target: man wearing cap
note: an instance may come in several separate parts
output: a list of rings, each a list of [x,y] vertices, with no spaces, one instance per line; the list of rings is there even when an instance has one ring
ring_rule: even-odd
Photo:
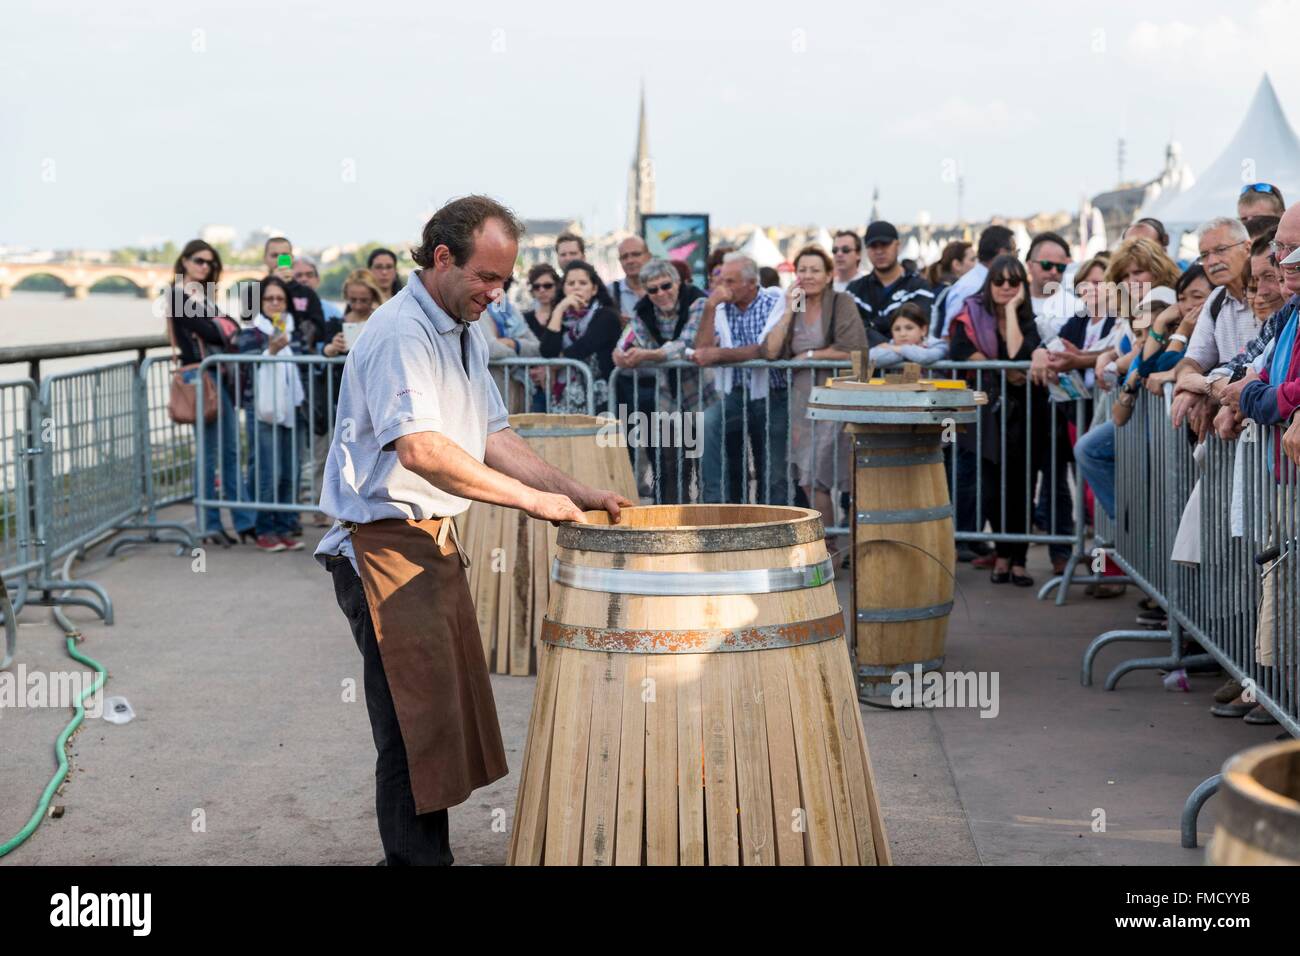
[[[413,257],[419,266],[405,286],[373,314],[344,365],[334,434],[326,464],[321,508],[338,519],[315,552],[332,576],[336,598],[362,655],[367,708],[376,750],[376,813],[388,865],[450,865],[447,809],[508,772],[465,568],[468,563],[452,519],[474,500],[515,508],[546,521],[584,521],[583,509],[607,511],[615,521],[628,501],[616,493],[584,486],[541,460],[510,428],[500,394],[488,370],[488,344],[475,323],[489,303],[498,299],[514,266],[522,227],[510,210],[484,195],[450,201],[429,220]]]
[[[934,294],[928,282],[917,272],[905,269],[899,261],[899,234],[894,225],[885,221],[876,221],[869,225],[864,237],[868,258],[872,265],[872,273],[849,284],[846,290],[854,299],[864,323],[870,344],[874,346],[891,340],[890,325],[894,311],[905,302],[915,300],[928,311],[933,303]]]

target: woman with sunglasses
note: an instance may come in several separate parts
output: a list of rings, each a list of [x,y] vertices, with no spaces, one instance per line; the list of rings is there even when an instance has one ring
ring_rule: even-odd
[[[986,371],[975,384],[989,395],[987,404],[981,407],[979,427],[959,433],[958,449],[979,455],[984,517],[994,533],[1023,535],[1027,532],[1030,503],[1027,485],[1030,413],[1037,422],[1047,421],[1048,410],[1044,390],[1030,384],[1023,371],[1014,370],[1003,373]],[[1040,341],[1029,293],[1027,272],[1018,258],[1004,253],[991,262],[981,291],[965,300],[950,329],[950,354],[952,361],[1028,361]],[[1023,542],[998,542],[991,582],[1030,587],[1035,582],[1024,572],[1028,545]]]
[[[387,248],[377,248],[370,253],[367,259],[367,268],[371,273],[380,289],[385,302],[403,288],[404,282],[403,277],[397,272],[397,255]]]
[[[176,351],[178,367],[197,365],[207,355],[235,350],[239,324],[222,312],[214,302],[223,266],[217,250],[199,238],[186,243],[173,268],[176,281],[165,294],[167,327]],[[219,414],[216,420],[203,423],[204,454],[202,463],[196,459],[195,488],[202,486],[204,498],[216,498],[218,473],[222,500],[240,501],[244,490],[240,474],[238,413],[234,398],[232,364],[206,377],[205,388],[218,383]],[[223,528],[220,512],[217,508],[196,508],[196,518],[203,542],[228,547],[237,542]],[[231,507],[231,520],[240,541],[253,539],[256,515],[246,509]],[[197,369],[186,374],[189,381],[197,381]]]
[[[523,312],[525,323],[535,339],[539,339],[550,318],[552,309],[558,297],[561,280],[559,272],[549,263],[540,263],[530,268],[527,281],[534,304],[533,308]],[[529,411],[546,412],[545,390],[547,379],[547,369],[541,365],[528,368],[528,375],[533,385]]]
[[[583,260],[572,260],[565,266],[561,288],[563,296],[552,309],[549,319],[538,334],[541,356],[548,358],[562,357],[583,362],[591,371],[592,395],[588,395],[585,377],[570,369],[560,369],[552,374],[547,385],[549,400],[546,411],[587,415],[591,409],[602,411],[607,405],[608,381],[613,369],[612,353],[622,331],[621,316],[606,287],[593,266]]]

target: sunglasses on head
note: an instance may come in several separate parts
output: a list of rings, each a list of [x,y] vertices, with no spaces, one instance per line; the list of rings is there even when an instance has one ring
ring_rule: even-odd
[[[1244,186],[1241,191],[1240,196],[1244,196],[1250,192],[1272,195],[1277,193],[1276,187],[1268,183],[1255,183]]]
[[[1013,287],[1018,287],[1022,282],[1018,276],[1003,276],[991,280],[991,285],[999,287],[1009,285]]]
[[[656,286],[650,286],[648,284],[645,288],[647,293],[652,295],[669,291],[673,288],[673,284],[670,282]]]
[[[1054,270],[1063,276],[1066,271],[1068,265],[1064,263],[1057,263],[1041,260],[1035,260],[1036,264],[1042,269],[1046,271],[1050,271]]]

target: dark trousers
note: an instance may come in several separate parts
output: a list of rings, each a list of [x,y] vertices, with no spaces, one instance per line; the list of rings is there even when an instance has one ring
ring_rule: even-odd
[[[347,619],[362,657],[366,704],[376,751],[376,812],[379,831],[387,865],[451,865],[454,861],[449,842],[448,813],[445,809],[417,815],[411,788],[406,752],[361,580],[346,557],[330,557],[326,563],[333,579],[337,602]]]
[[[994,532],[1008,534],[1027,534],[1026,512],[1029,504],[1024,455],[1009,455],[1001,464],[986,459],[982,461],[981,489],[984,514]],[[1024,566],[1028,545],[1024,542],[996,542],[996,555],[1000,558],[1009,559],[1012,566]],[[1003,499],[999,481],[1005,479],[1005,518],[1002,509]]]

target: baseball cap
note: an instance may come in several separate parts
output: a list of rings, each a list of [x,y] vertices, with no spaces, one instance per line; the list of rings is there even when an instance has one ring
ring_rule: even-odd
[[[868,226],[864,238],[864,244],[869,245],[875,242],[888,242],[900,240],[899,234],[895,226],[891,223],[882,220],[873,222]]]

